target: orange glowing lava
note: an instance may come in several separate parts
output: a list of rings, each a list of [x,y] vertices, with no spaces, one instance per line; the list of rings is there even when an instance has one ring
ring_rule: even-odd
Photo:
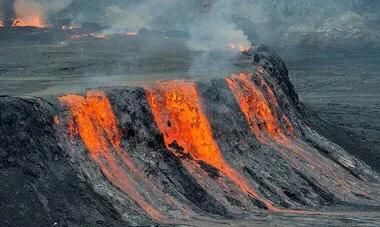
[[[37,16],[22,18],[24,19],[15,19],[12,24],[12,27],[30,27],[43,28],[47,27],[44,21],[41,16],[35,15]]]
[[[129,36],[134,36],[138,35],[138,32],[127,32],[126,35]]]
[[[260,142],[266,142],[266,135],[272,138],[276,138],[281,136],[281,127],[279,123],[268,102],[262,92],[251,80],[251,76],[247,74],[239,73],[241,74],[234,75],[226,79],[227,84],[234,95],[239,104],[241,109],[245,116],[248,122],[250,127]]]
[[[241,73],[237,75],[233,75],[225,80],[227,83],[247,121],[253,133],[259,142],[270,146],[282,153],[297,168],[304,165],[305,163],[321,176],[325,176],[328,180],[333,179],[330,184],[336,184],[336,186],[345,188],[346,190],[353,191],[353,185],[348,183],[350,180],[340,174],[339,171],[334,171],[335,166],[333,162],[316,152],[306,152],[303,148],[314,149],[297,138],[295,130],[290,119],[283,113],[281,113],[278,101],[274,93],[262,77],[262,69],[259,68],[257,78],[253,81],[252,75]],[[278,209],[278,211],[289,213],[302,214],[313,214],[313,211],[301,211]],[[288,154],[296,155],[290,159]],[[260,86],[256,85],[257,82]]]
[[[163,134],[166,147],[170,151],[175,155],[182,156],[170,146],[175,142],[185,150],[191,157],[197,161],[202,161],[212,166],[217,169],[222,173],[241,190],[259,201],[270,210],[277,210],[270,201],[260,197],[254,189],[249,185],[247,180],[236,171],[225,161],[219,148],[213,137],[211,127],[206,116],[203,111],[201,101],[196,86],[193,82],[178,81],[157,82],[157,86],[148,88],[146,90],[147,99],[152,111],[156,123],[158,127]]]
[[[13,27],[25,27],[27,26],[41,28],[47,27],[47,24],[44,17],[44,12],[43,8],[38,2],[25,0],[15,0],[14,3],[14,9],[16,17],[12,24]]]
[[[251,48],[251,46],[250,45],[238,44],[229,44],[228,47],[232,49],[239,50],[241,52],[249,51]]]
[[[105,176],[115,185],[130,196],[144,211],[154,219],[159,220],[163,218],[161,212],[152,207],[136,189],[128,173],[127,168],[131,171],[136,170],[129,158],[120,147],[121,139],[121,135],[118,127],[118,123],[109,101],[105,94],[100,91],[89,91],[86,97],[75,95],[67,95],[59,98],[60,102],[69,109],[70,117],[68,120],[68,130],[72,139],[78,133],[86,148],[89,154],[90,158],[96,162]]]

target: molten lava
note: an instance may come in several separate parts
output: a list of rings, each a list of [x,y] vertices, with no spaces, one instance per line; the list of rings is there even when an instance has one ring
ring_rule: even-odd
[[[185,150],[184,151],[195,160],[204,162],[212,166],[217,169],[222,173],[241,190],[259,201],[270,210],[277,210],[270,201],[260,197],[254,189],[249,185],[247,180],[236,171],[225,161],[219,148],[213,137],[211,127],[207,118],[203,111],[201,101],[196,86],[193,82],[179,81],[169,81],[165,82],[159,82],[156,87],[146,88],[147,99],[153,113],[155,121],[158,127],[163,134],[166,147],[170,151],[175,155],[181,157],[181,153],[172,148],[174,142]]]
[[[96,162],[105,176],[115,185],[130,196],[142,209],[154,219],[159,220],[163,218],[162,214],[148,203],[138,192],[132,180],[128,174],[128,171],[136,171],[136,167],[132,163],[127,155],[120,146],[121,140],[121,135],[118,127],[118,123],[109,101],[105,94],[100,91],[89,91],[86,97],[75,95],[70,95],[64,96],[59,99],[62,104],[68,107],[71,116],[68,120],[68,130],[72,140],[78,133],[88,151],[90,158]]]
[[[233,44],[229,44],[228,47],[232,49],[239,50],[241,52],[249,51],[251,49],[251,45],[245,44],[237,44],[231,43]]]
[[[276,116],[272,110],[268,102],[263,93],[252,81],[250,75],[241,73],[240,74],[231,76],[231,77],[226,79],[227,84],[238,102],[240,107],[246,118],[248,122],[250,127],[260,142],[268,143],[267,137],[274,138],[278,138],[282,136],[281,130],[281,126]]]
[[[287,116],[278,112],[279,106],[276,96],[260,74],[262,70],[259,70],[257,75],[258,87],[252,80],[252,75],[241,73],[226,79],[228,85],[239,105],[251,129],[258,141],[264,144],[269,145],[282,152],[283,148],[293,154],[299,159],[307,162],[310,166],[317,167],[322,171],[326,170],[328,164],[318,161],[319,159],[312,156],[312,153],[305,152],[301,143],[297,139],[293,125]],[[286,153],[284,157],[289,157]],[[336,179],[341,178],[339,175]]]
[[[30,27],[43,28],[47,27],[47,26],[42,18],[38,16],[34,16],[32,17],[28,17],[21,19],[15,19],[12,24],[12,27]]]
[[[16,19],[13,21],[12,26],[15,27],[25,27],[27,26],[41,28],[47,27],[46,21],[44,19],[44,12],[41,6],[37,2],[25,0],[15,0],[14,3],[14,8],[16,16]]]

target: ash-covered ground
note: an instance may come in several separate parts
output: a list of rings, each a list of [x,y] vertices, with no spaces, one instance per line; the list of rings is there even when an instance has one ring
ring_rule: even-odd
[[[175,34],[145,31],[135,36],[116,36],[105,38],[89,36],[79,38],[58,30],[15,29],[9,30],[0,30],[0,95],[4,96],[2,101],[7,110],[19,110],[18,114],[2,113],[4,132],[9,125],[31,125],[37,127],[21,133],[19,137],[6,134],[4,144],[9,145],[12,140],[17,148],[14,156],[9,155],[2,165],[4,201],[18,201],[18,204],[0,204],[16,211],[18,206],[32,226],[37,226],[39,221],[49,223],[56,219],[59,226],[77,226],[89,224],[115,226],[125,226],[125,215],[131,218],[129,224],[151,224],[145,216],[135,215],[143,213],[129,199],[120,200],[118,192],[108,191],[109,185],[102,183],[99,173],[84,169],[95,165],[85,161],[85,147],[76,141],[69,153],[59,154],[63,141],[59,139],[49,146],[39,148],[39,143],[46,144],[49,136],[55,133],[52,128],[45,125],[57,111],[58,105],[54,99],[58,96],[77,93],[84,94],[86,89],[100,87],[106,91],[122,124],[130,126],[132,131],[125,130],[123,141],[133,138],[131,144],[124,145],[134,151],[130,156],[140,165],[157,161],[148,155],[140,160],[138,151],[146,151],[144,146],[153,147],[158,160],[164,148],[156,126],[152,127],[150,114],[142,115],[148,108],[139,104],[148,105],[140,94],[142,90],[124,87],[149,86],[158,80],[187,79],[198,81],[202,96],[207,98],[207,112],[217,139],[223,149],[229,149],[233,141],[224,141],[225,137],[240,140],[248,135],[236,113],[226,112],[234,124],[228,128],[220,118],[220,110],[235,108],[232,97],[226,95],[219,79],[209,83],[209,79],[223,78],[250,66],[251,60],[241,56],[229,57],[229,50],[216,52],[207,56],[208,65],[192,65],[195,59],[201,59],[203,52],[189,51],[181,34]],[[308,124],[322,135],[341,146],[352,156],[362,160],[378,173],[380,156],[380,121],[376,118],[380,110],[379,74],[380,67],[377,63],[380,58],[378,50],[333,50],[278,49],[277,51],[288,66],[290,79],[308,111],[302,114]],[[244,152],[253,147],[243,147],[237,158],[227,154],[228,160],[245,161],[239,157],[262,161],[251,165],[259,170],[272,160],[279,169],[273,170],[275,177],[273,184],[267,182],[272,176],[252,177],[259,187],[260,193],[280,206],[297,207],[315,206],[322,213],[298,214],[287,213],[276,214],[262,210],[245,212],[240,215],[231,215],[226,212],[242,200],[233,198],[218,209],[220,197],[210,198],[211,193],[192,180],[184,183],[184,179],[191,179],[172,155],[163,157],[169,167],[161,168],[156,180],[170,176],[173,181],[165,184],[166,193],[178,196],[174,186],[185,185],[200,192],[196,195],[185,190],[184,197],[208,214],[196,216],[190,221],[172,220],[170,225],[211,226],[289,226],[380,226],[380,209],[377,201],[378,191],[362,187],[374,194],[374,200],[368,199],[365,194],[352,194],[367,202],[340,202],[346,199],[350,201],[350,193],[339,195],[339,186],[334,185],[330,191],[315,183],[317,176],[314,172],[299,173],[304,167],[295,159],[293,164],[301,169],[294,171],[289,164],[276,155],[269,158],[262,154],[257,156],[243,156]],[[22,156],[22,145],[29,140],[29,134],[34,131],[43,133],[46,137],[32,136],[34,143],[26,145],[29,153],[38,146],[39,154]],[[367,176],[347,165],[342,173],[349,175],[355,184],[361,180],[367,181]],[[293,185],[283,181],[288,173],[294,175],[294,183],[301,192],[302,197],[288,189]],[[14,226],[26,224],[23,220],[5,220],[3,225]],[[39,161],[44,151],[52,162],[46,167]],[[328,148],[318,148],[327,150],[325,155],[341,165],[341,160],[329,152]],[[66,165],[65,159],[72,159],[85,166]],[[59,109],[60,122],[64,124],[67,112]],[[287,102],[280,101],[280,111],[288,112]],[[51,201],[54,197],[44,185],[49,185],[58,196],[57,200]],[[300,129],[311,142],[318,147],[318,141],[308,137],[307,130]],[[202,167],[215,174],[215,169],[203,163]],[[318,181],[325,186],[329,183],[328,177]],[[306,193],[300,189],[307,183],[311,184]],[[34,212],[28,208],[40,209],[49,214]],[[5,96],[29,96],[25,100]],[[79,209],[85,210],[79,216],[72,215]],[[146,194],[155,193],[153,189],[147,187]],[[16,194],[10,193],[16,188],[22,186]],[[39,95],[50,102],[39,101]],[[164,202],[153,199],[157,206]],[[196,203],[203,198],[207,198],[205,203]],[[16,164],[22,163],[27,166],[19,168]],[[133,207],[132,211],[124,207],[129,205]],[[31,194],[35,195],[29,200],[25,199]],[[22,120],[17,123],[13,122],[14,118]],[[19,218],[21,213],[11,214]],[[80,172],[80,178],[73,172]],[[281,189],[289,194],[280,193]],[[13,151],[8,145],[7,151]],[[51,174],[55,177],[52,183]],[[276,69],[282,71],[277,64]],[[248,143],[256,143],[250,139]]]

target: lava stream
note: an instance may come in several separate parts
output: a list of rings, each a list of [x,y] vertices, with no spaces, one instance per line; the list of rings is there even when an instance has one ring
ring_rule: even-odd
[[[62,104],[68,107],[71,117],[68,121],[68,127],[71,138],[74,138],[75,133],[78,133],[88,151],[90,158],[96,162],[105,176],[114,184],[127,194],[149,215],[154,219],[158,220],[162,220],[164,216],[158,210],[153,207],[139,194],[127,173],[122,164],[126,165],[130,170],[137,169],[133,165],[131,160],[124,153],[120,146],[121,140],[121,135],[118,128],[118,123],[109,101],[105,94],[100,91],[89,91],[86,97],[75,95],[68,95],[64,96],[59,99]]]
[[[262,93],[253,83],[249,75],[241,73],[226,79],[227,83],[229,87],[239,104],[239,105],[247,120],[251,129],[256,136],[259,141],[263,143],[268,143],[267,136],[279,140],[282,134],[281,131],[281,127],[270,107],[270,106],[266,99]]]
[[[309,146],[296,138],[292,139],[292,137],[295,133],[294,128],[288,117],[275,111],[279,106],[276,96],[265,81],[261,80],[262,89],[252,81],[252,76],[241,72],[240,74],[234,75],[226,79],[227,84],[235,97],[253,133],[259,142],[273,147],[281,152],[283,148],[291,152],[299,158],[305,161],[314,168],[315,166],[324,176],[326,170],[336,166],[329,160],[316,153],[306,153],[302,146],[311,149]],[[346,179],[335,171],[331,171],[330,174],[332,174],[340,186],[345,188],[348,190],[353,190],[352,185],[348,184]],[[328,175],[327,179],[331,178]],[[261,72],[259,71],[259,78]]]
[[[292,141],[288,136],[294,134],[294,128],[286,115],[282,114],[280,118],[278,114],[273,107],[279,108],[277,100],[273,92],[263,80],[262,84],[268,96],[267,98],[263,92],[252,80],[251,75],[243,73],[240,74],[234,75],[226,79],[228,85],[239,105],[251,129],[258,141],[264,144],[275,146],[281,145],[287,149],[293,151],[296,155],[301,157],[309,162],[309,164],[317,165],[318,164],[323,165],[316,160],[312,160],[311,158],[304,154],[303,150]],[[275,144],[272,143],[274,140]]]
[[[173,142],[175,142],[187,152],[191,157],[197,161],[202,161],[217,169],[236,185],[239,189],[261,202],[264,206],[273,211],[278,209],[269,201],[260,197],[254,189],[249,185],[248,181],[229,165],[225,161],[219,148],[213,137],[210,125],[207,118],[202,109],[198,92],[196,86],[193,82],[179,81],[169,81],[165,82],[159,82],[156,87],[151,87],[146,89],[147,99],[153,113],[156,124],[164,136],[164,141],[168,150],[179,156],[183,155],[172,149]]]

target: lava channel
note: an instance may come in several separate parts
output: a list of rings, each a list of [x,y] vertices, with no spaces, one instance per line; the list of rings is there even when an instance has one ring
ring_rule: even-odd
[[[293,138],[290,136],[295,135],[294,129],[288,117],[283,114],[278,113],[273,110],[280,107],[274,93],[264,81],[263,82],[262,91],[252,80],[252,76],[244,73],[240,73],[227,78],[226,81],[230,89],[238,103],[253,133],[259,142],[273,147],[281,153],[284,147],[288,151],[290,151],[296,155],[297,159],[287,159],[292,162],[293,162],[296,168],[299,168],[299,164],[294,160],[300,159],[305,161],[311,166],[316,167],[315,171],[319,171],[321,175],[326,176],[326,180],[331,178],[325,174],[327,169],[336,168],[333,162],[316,153],[305,152],[305,151],[300,145],[305,144],[296,137]],[[347,179],[339,173],[341,172],[337,169],[333,171],[328,172],[336,182],[331,182],[331,184],[335,183],[337,186],[342,187],[346,190],[353,190],[352,186],[349,185]],[[268,97],[265,96],[263,91],[265,91]],[[360,191],[360,187],[356,189]],[[308,145],[303,145],[305,146],[309,148]]]
[[[249,74],[242,73],[231,76],[225,80],[238,103],[252,131],[260,143],[269,144],[271,139],[283,145],[288,144],[288,142],[286,134],[294,134],[294,129],[289,120],[285,115],[281,116],[285,124],[283,125],[272,109],[270,105],[278,106],[275,96],[268,86],[264,84],[269,95],[269,99],[266,98],[263,93],[253,82]],[[274,102],[269,104],[268,100]]]
[[[134,201],[151,217],[156,220],[163,220],[163,214],[152,206],[140,195],[126,171],[124,167],[128,167],[131,171],[136,170],[131,161],[120,146],[121,140],[121,134],[118,127],[118,123],[109,101],[104,92],[98,91],[89,91],[86,97],[75,95],[67,95],[59,98],[61,104],[68,107],[71,117],[68,121],[68,130],[72,139],[78,133],[88,151],[90,158],[96,162],[105,176],[115,185],[128,195]],[[122,159],[123,163],[119,163]]]
[[[154,119],[159,129],[163,134],[165,144],[168,150],[178,157],[182,158],[183,154],[173,149],[173,143],[176,143],[196,161],[201,161],[217,169],[223,174],[242,191],[263,204],[268,209],[274,211],[279,210],[269,201],[260,197],[254,189],[249,185],[248,181],[229,165],[225,161],[219,148],[213,137],[211,127],[205,114],[204,114],[199,96],[195,83],[186,81],[175,80],[175,81],[158,82],[156,86],[148,88],[146,90],[147,99],[153,113]]]

